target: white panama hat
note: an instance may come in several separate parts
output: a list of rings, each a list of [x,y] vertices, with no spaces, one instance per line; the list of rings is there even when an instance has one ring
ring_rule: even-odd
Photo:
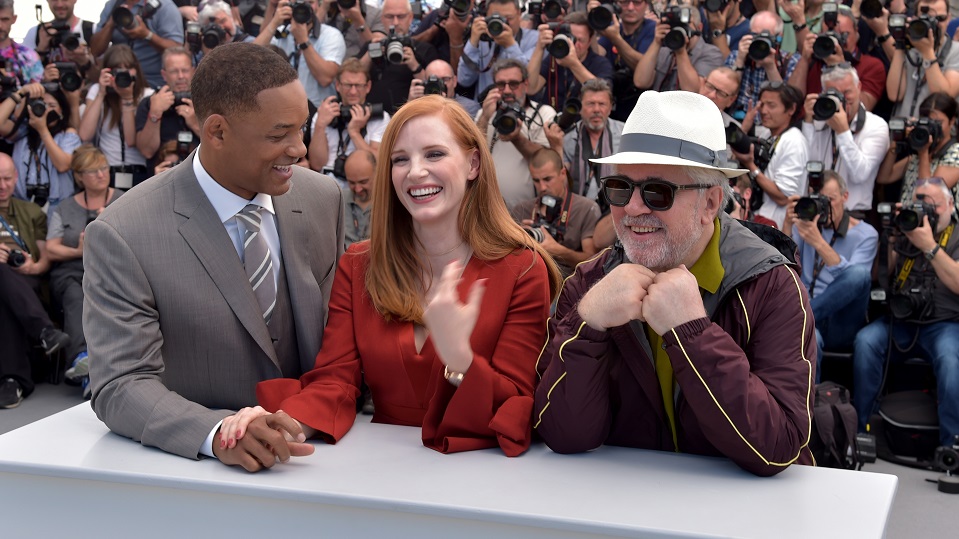
[[[722,171],[729,179],[748,173],[746,169],[722,168],[725,161],[726,140],[724,124],[720,111],[714,103],[703,95],[684,91],[671,91],[667,92],[645,91],[640,96],[624,127],[618,152],[610,156],[589,160],[599,164],[650,164],[688,166]]]

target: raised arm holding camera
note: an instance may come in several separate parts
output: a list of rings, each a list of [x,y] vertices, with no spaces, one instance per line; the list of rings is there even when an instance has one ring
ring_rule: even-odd
[[[741,39],[737,50],[731,53],[725,64],[742,73],[742,80],[735,107],[737,111],[748,111],[754,104],[759,102],[760,89],[765,81],[779,82],[789,80],[800,58],[799,54],[782,51],[778,45],[782,35],[783,22],[779,16],[771,12],[764,11],[754,14],[750,21],[750,33]]]
[[[480,104],[474,100],[456,93],[458,80],[451,64],[441,59],[428,63],[425,69],[426,80],[413,79],[410,84],[410,88],[407,100],[408,101],[427,95],[440,95],[454,100],[462,106],[472,118],[480,111]]]
[[[101,13],[97,31],[92,37],[90,43],[90,51],[95,56],[101,56],[112,42],[130,45],[140,62],[144,75],[152,87],[159,87],[163,85],[161,56],[163,51],[169,48],[181,46],[184,41],[184,35],[182,18],[173,0],[108,0]]]
[[[820,363],[824,347],[833,350],[850,350],[857,331],[865,325],[871,285],[871,271],[878,247],[878,233],[871,225],[850,215],[847,209],[849,194],[844,177],[830,170],[823,170],[823,162],[810,162],[807,166],[812,194],[806,197],[790,196],[782,231],[792,236],[798,247],[802,271],[801,280],[809,292],[812,310],[816,323],[816,334]]]
[[[75,15],[74,10],[77,0],[48,0],[47,4],[54,18],[49,22],[43,22],[40,17],[41,11],[38,4],[38,24],[30,29],[24,38],[23,45],[34,49],[44,63],[67,61],[77,63],[81,72],[86,73],[87,69],[95,67],[94,58],[89,49],[88,45],[93,36],[94,22],[83,20]]]
[[[848,188],[848,209],[863,213],[871,209],[875,179],[888,147],[888,124],[880,117],[866,110],[861,98],[862,85],[857,72],[848,64],[839,64],[824,69],[821,80],[824,92],[820,94],[808,94],[805,99],[802,132],[808,144],[810,158],[822,161],[827,169],[835,171],[844,178]]]
[[[874,321],[860,331],[855,338],[854,359],[855,391],[852,398],[859,418],[858,430],[865,433],[867,422],[876,409],[886,366],[890,361],[899,361],[918,356],[930,360],[936,380],[939,422],[939,437],[942,445],[951,446],[959,432],[959,363],[955,360],[959,346],[959,237],[956,233],[957,220],[953,193],[940,178],[932,177],[918,181],[914,198],[900,208],[896,217],[889,219],[890,226],[902,233],[892,250],[890,282],[887,292],[891,314]]]
[[[190,92],[191,83],[195,72],[191,53],[183,47],[175,47],[164,51],[162,76],[166,84],[149,97],[144,97],[138,104],[135,117],[136,137],[136,147],[148,160],[148,167],[152,168],[156,163],[155,157],[161,145],[168,141],[175,140],[182,143],[180,159],[184,159],[199,142],[200,128],[196,116]]]
[[[897,117],[891,118],[889,124],[891,143],[877,175],[877,184],[888,184],[903,180],[899,202],[904,203],[912,201],[915,188],[920,179],[934,176],[942,178],[948,188],[955,190],[959,180],[959,143],[951,134],[955,128],[959,107],[955,99],[943,93],[933,93],[923,100],[919,109],[919,119]],[[897,160],[900,152],[908,155]]]
[[[717,47],[705,42],[701,37],[702,25],[699,10],[689,4],[677,4],[666,8],[656,29],[656,38],[635,69],[633,81],[637,88],[664,91],[677,89],[694,92],[699,92],[702,81],[713,69],[722,65],[725,58]]]

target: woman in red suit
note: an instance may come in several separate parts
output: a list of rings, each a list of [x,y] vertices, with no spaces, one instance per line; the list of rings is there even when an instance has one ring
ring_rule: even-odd
[[[536,361],[544,341],[550,302],[561,283],[558,271],[549,256],[512,221],[497,186],[494,166],[483,136],[467,113],[453,101],[435,95],[408,102],[390,121],[381,143],[375,181],[370,241],[352,245],[340,259],[329,304],[329,318],[314,369],[298,379],[277,379],[259,383],[256,393],[262,407],[245,409],[225,420],[221,428],[226,446],[232,446],[255,416],[282,409],[300,423],[308,437],[316,435],[335,443],[352,427],[362,375],[369,386],[376,404],[373,422],[421,426],[424,446],[446,453],[499,446],[507,456],[517,456],[529,448]]]

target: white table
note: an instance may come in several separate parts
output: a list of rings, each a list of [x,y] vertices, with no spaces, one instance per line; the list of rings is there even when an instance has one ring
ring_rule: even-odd
[[[608,447],[583,455],[558,455],[539,444],[519,458],[509,459],[496,449],[443,456],[421,445],[420,429],[367,423],[361,419],[336,447],[318,443],[314,454],[254,475],[209,459],[197,462],[147,448],[109,432],[85,403],[0,437],[0,519],[5,537],[232,537],[533,537],[556,538],[590,536],[810,538],[882,537],[898,481],[891,475],[794,466],[771,478],[754,477],[725,459]]]

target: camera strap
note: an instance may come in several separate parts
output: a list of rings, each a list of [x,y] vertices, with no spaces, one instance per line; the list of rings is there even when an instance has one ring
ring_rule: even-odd
[[[906,259],[896,279],[896,290],[901,291],[904,287],[915,264],[917,256],[913,256]],[[955,222],[952,222],[942,234],[938,243],[938,244],[944,250],[955,228]]]
[[[825,265],[825,260],[821,258],[818,251],[815,250],[813,276],[808,291],[811,299],[815,294],[815,288],[816,282],[821,271]],[[848,227],[850,217],[848,213],[844,213],[843,217],[839,224],[833,228],[833,234],[829,242],[829,247],[832,248],[840,236],[845,237]]]
[[[3,227],[10,235],[23,252],[30,254],[30,251],[25,244],[18,234],[15,232],[2,215],[0,215],[0,223]]]
[[[124,130],[123,126],[122,113],[118,116],[118,121],[117,125],[120,142],[121,158],[121,166],[126,166],[126,152],[125,150],[126,146]]]
[[[560,242],[565,233],[570,213],[571,202],[573,194],[571,190],[567,188],[567,192],[559,216],[559,221],[554,227],[558,237],[556,240]],[[541,205],[540,201],[543,197],[539,197],[534,212],[534,219],[535,221],[535,216],[539,211]]]

